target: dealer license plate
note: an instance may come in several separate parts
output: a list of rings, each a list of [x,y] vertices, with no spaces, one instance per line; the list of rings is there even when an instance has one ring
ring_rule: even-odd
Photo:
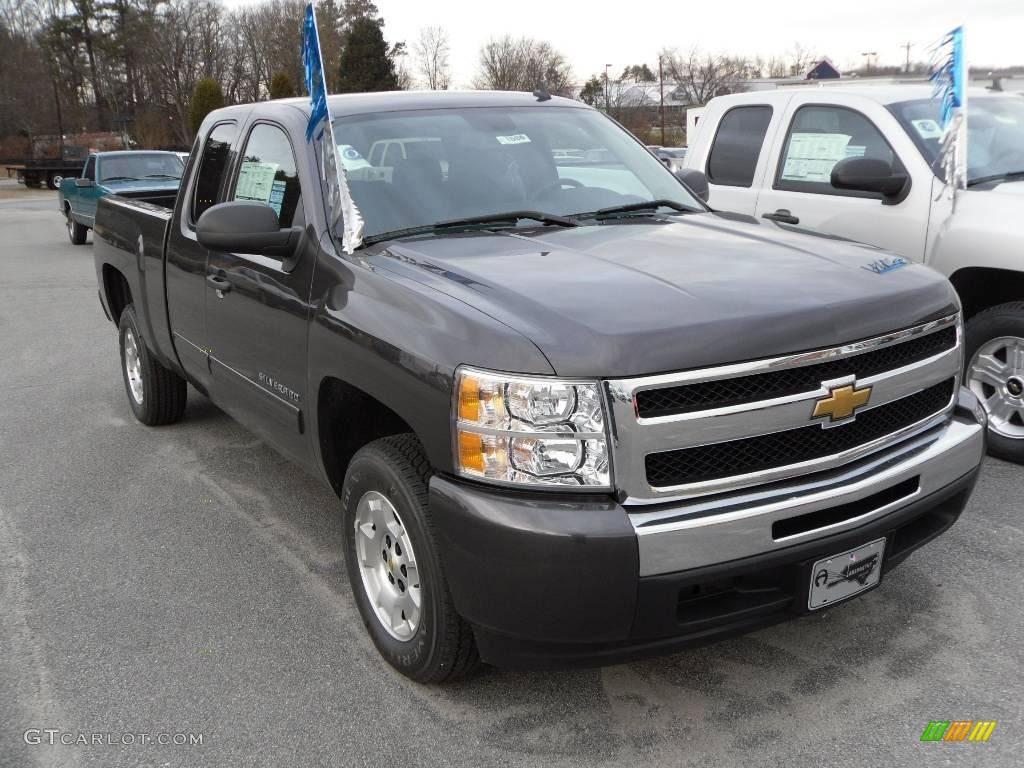
[[[882,538],[851,550],[834,555],[816,562],[811,569],[811,579],[808,600],[808,608],[812,611],[846,599],[877,585],[880,579],[883,554],[886,539]]]

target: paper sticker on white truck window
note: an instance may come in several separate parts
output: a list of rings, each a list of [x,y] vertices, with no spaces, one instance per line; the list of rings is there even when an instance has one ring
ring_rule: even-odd
[[[938,139],[942,137],[943,131],[937,121],[930,119],[913,119],[911,122],[919,136],[923,139]]]
[[[269,203],[274,183],[274,178],[279,166],[275,163],[268,163],[244,161],[241,166],[235,192],[235,199],[255,201]]]
[[[504,145],[510,145],[527,143],[531,143],[530,138],[524,134],[514,134],[516,135],[496,136],[498,142]]]
[[[817,133],[792,133],[781,178],[787,181],[821,183],[829,183],[832,168],[839,161],[847,157],[847,146],[851,137],[845,134]]]

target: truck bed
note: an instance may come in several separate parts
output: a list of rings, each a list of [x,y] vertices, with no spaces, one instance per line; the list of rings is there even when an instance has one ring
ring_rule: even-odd
[[[100,285],[104,284],[103,264],[109,264],[125,275],[143,336],[154,343],[155,349],[150,350],[163,360],[166,356],[165,352],[173,349],[168,326],[163,258],[168,229],[173,211],[173,199],[165,206],[143,199],[114,195],[99,198],[94,231],[94,254]]]

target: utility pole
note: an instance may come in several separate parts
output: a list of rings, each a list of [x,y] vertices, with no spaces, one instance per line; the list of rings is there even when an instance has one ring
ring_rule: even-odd
[[[609,78],[608,71],[612,64],[605,64],[604,76],[605,84],[605,108],[606,114],[610,114]]]
[[[663,65],[662,56],[659,54],[659,84],[660,106],[661,145],[666,146],[665,123],[664,87],[663,80]]]
[[[910,50],[913,44],[909,41],[899,47],[906,49],[906,55],[905,73],[908,74],[910,73]]]
[[[861,56],[865,57],[865,74],[870,76],[871,72],[871,57],[877,57],[877,52],[873,51],[861,52]]]

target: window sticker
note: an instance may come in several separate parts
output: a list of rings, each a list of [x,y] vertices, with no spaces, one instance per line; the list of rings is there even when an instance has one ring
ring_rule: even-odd
[[[269,203],[274,181],[274,177],[278,169],[278,164],[244,161],[241,166],[235,192],[235,200],[248,200]]]
[[[818,133],[792,133],[781,178],[787,181],[821,183],[830,183],[831,170],[836,163],[846,157],[847,146],[851,137],[846,134]]]
[[[501,144],[506,145],[513,145],[518,144],[531,143],[530,138],[524,134],[514,134],[516,135],[496,136],[496,140]]]
[[[274,180],[272,184],[269,198],[267,202],[272,209],[280,216],[286,188],[286,182],[282,180]]]
[[[911,122],[918,134],[923,139],[938,139],[942,137],[943,132],[937,121],[930,119],[913,119]]]
[[[346,172],[361,168],[369,167],[371,165],[355,148],[350,145],[344,144],[338,144],[338,152],[341,159],[342,166]]]
[[[848,145],[845,150],[845,158],[858,157],[864,157],[866,152],[866,145]]]

